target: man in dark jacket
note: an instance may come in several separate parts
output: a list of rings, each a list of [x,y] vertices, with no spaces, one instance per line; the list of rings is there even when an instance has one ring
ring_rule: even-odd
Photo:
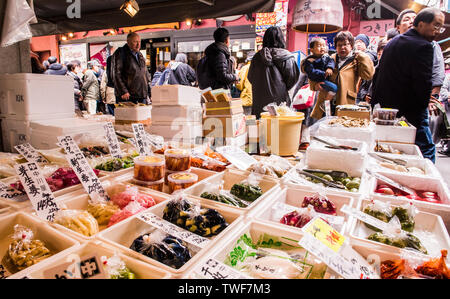
[[[49,67],[45,73],[45,74],[50,75],[66,75],[67,71],[67,68],[61,64],[57,62],[57,58],[53,56],[52,56],[48,58]]]
[[[182,53],[178,53],[174,61],[170,65],[161,75],[158,85],[170,84],[171,85],[177,85],[192,86],[192,84],[196,82],[196,74],[192,67],[187,64],[188,60],[186,54]]]
[[[218,28],[214,33],[214,38],[215,42],[208,46],[205,50],[204,64],[201,63],[202,67],[197,68],[197,76],[200,88],[204,89],[211,87],[213,90],[223,88],[229,90],[234,82],[238,81],[238,77],[232,72],[232,63],[230,59],[231,54],[229,50],[230,40],[228,29],[222,28]]]
[[[297,63],[293,54],[285,49],[285,44],[282,31],[279,27],[270,27],[266,32],[263,39],[263,47],[253,58],[248,74],[248,78],[252,85],[253,99],[252,114],[259,118],[262,112],[264,107],[271,103],[275,102],[279,104],[285,102],[290,107],[291,100],[288,92],[294,87],[298,81],[300,73]]]
[[[136,103],[146,103],[148,98],[150,97],[150,87],[151,77],[146,66],[146,60],[140,52],[141,42],[140,36],[136,33],[133,32],[128,35],[127,40],[127,44],[116,50],[113,56],[112,66],[114,83],[116,98],[120,101],[124,102],[128,101]]]
[[[431,42],[439,35],[445,20],[443,13],[437,9],[428,8],[421,11],[414,21],[414,28],[390,41],[385,47],[379,68],[379,72],[374,83],[372,105],[379,103],[382,107],[399,109],[398,116],[404,116],[417,128],[416,137],[416,143],[420,148],[425,158],[435,161],[435,147],[432,141],[429,125],[428,107],[432,88],[432,77],[434,50]]]
[[[74,98],[75,110],[84,110],[83,104],[83,100],[81,94],[82,86],[82,82],[79,76],[77,75],[81,68],[81,62],[80,62],[76,60],[70,62],[67,66],[68,69],[67,76],[73,79],[74,81]]]

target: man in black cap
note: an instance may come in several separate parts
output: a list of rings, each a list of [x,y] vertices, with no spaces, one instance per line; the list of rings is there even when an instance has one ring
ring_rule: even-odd
[[[45,74],[50,75],[66,75],[67,71],[67,68],[61,64],[57,62],[57,58],[53,56],[52,56],[48,58],[49,67],[45,73]]]

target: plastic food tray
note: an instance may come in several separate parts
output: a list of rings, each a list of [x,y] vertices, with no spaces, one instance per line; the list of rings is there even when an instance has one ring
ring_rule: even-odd
[[[382,162],[371,157],[369,157],[370,164],[371,164],[369,169],[372,169],[378,171],[393,173],[401,175],[410,176],[418,176],[423,177],[421,176],[437,178],[443,178],[436,166],[428,159],[423,159],[416,157],[401,157],[401,159],[407,162],[406,167],[416,167],[426,172],[423,175],[406,172],[401,172],[378,165]]]
[[[59,257],[50,262],[42,261],[39,266],[31,271],[24,269],[22,274],[34,279],[45,279],[44,272],[49,269],[58,265],[59,264],[63,264],[72,261],[72,255],[82,258],[84,257],[97,255],[98,257],[105,256],[109,258],[117,254],[129,269],[135,274],[137,279],[168,279],[172,277],[171,273],[153,266],[136,259],[130,257],[122,253],[120,249],[116,248],[97,240],[97,241],[94,240],[89,242],[73,247]]]
[[[223,180],[223,189],[229,191],[235,183],[239,183],[247,179],[250,174],[250,172],[232,169],[227,169],[227,170],[212,177],[185,190],[185,193],[199,198],[204,191],[208,184],[218,184]],[[212,206],[219,207],[227,207],[233,209],[237,211],[241,214],[246,214],[252,209],[258,205],[262,202],[267,198],[271,196],[276,186],[280,185],[279,184],[278,180],[270,178],[262,178],[260,182],[260,186],[264,194],[256,200],[249,206],[246,208],[241,208],[233,206],[227,204],[205,199],[204,200],[210,202]]]
[[[439,215],[441,216],[447,228],[450,229],[450,201],[448,188],[442,180],[442,179],[414,176],[407,176],[399,174],[386,172],[378,172],[382,175],[412,189],[429,191],[433,192],[437,192],[443,204],[424,202],[426,201],[411,200],[404,197],[399,197],[380,194],[375,192],[379,180],[372,178],[370,179],[369,188],[370,196],[375,199],[390,200],[401,200],[405,202],[409,202],[412,201],[417,208],[421,211]]]
[[[218,235],[211,238],[211,242],[192,256],[190,260],[179,269],[175,269],[137,252],[129,248],[136,238],[143,234],[157,230],[150,225],[142,221],[135,216],[129,218],[119,223],[113,227],[107,229],[99,234],[99,239],[123,250],[123,252],[129,256],[137,258],[147,263],[151,264],[172,274],[177,278],[181,277],[192,265],[196,265],[201,258],[205,253],[210,252],[212,248],[215,248],[215,244],[233,230],[235,226],[239,224],[242,220],[241,216],[232,209],[222,208],[217,208],[206,202],[201,201],[201,206],[205,208],[211,208],[215,209],[221,213],[229,224],[227,228]],[[166,204],[165,201],[151,208],[147,211],[161,217]]]
[[[57,199],[58,204],[63,205],[68,209],[81,210],[87,210],[89,202],[89,197],[86,193],[82,192],[78,193],[79,192],[68,195]],[[95,239],[98,234],[88,237],[56,223],[49,223],[53,226],[59,230],[82,242],[88,240]],[[153,197],[157,205],[158,204],[171,198],[155,192],[153,192],[146,188],[138,187],[139,192],[147,194]],[[99,226],[99,230],[100,232],[108,228],[104,224],[103,226]],[[108,193],[108,188],[107,184],[103,185]],[[111,227],[117,226],[116,224]],[[116,186],[117,184],[113,185]]]
[[[266,201],[251,212],[250,211],[249,216],[261,221],[283,226],[288,226],[280,223],[281,217],[284,215],[293,211],[297,208],[301,208],[302,200],[307,196],[314,196],[317,192],[310,189],[304,189],[280,188],[274,192],[273,196],[274,200]],[[343,217],[343,224],[335,227],[341,234],[345,234],[347,230],[351,225],[354,219],[345,214],[340,211],[343,205],[346,205],[352,207],[354,203],[354,199],[350,197],[321,193],[336,205],[337,216]],[[278,218],[274,219],[275,208],[278,212],[282,208],[277,205],[287,205],[290,207],[286,207],[286,212]],[[291,227],[300,231],[302,230],[295,227]]]
[[[288,159],[283,157],[285,160],[289,162],[289,163],[292,167],[291,169],[296,166],[299,162],[299,161],[292,160],[288,160]],[[265,158],[269,158],[269,156],[265,157],[266,156],[253,155],[255,156],[251,156],[256,159],[254,160],[260,161],[264,159]],[[278,180],[278,181],[282,179],[282,176],[281,178],[275,177],[268,175],[263,175],[263,178],[269,179],[273,179]],[[228,168],[239,169],[232,164]],[[252,172],[254,171],[247,170],[247,171]]]
[[[257,241],[262,236],[266,234],[280,238],[282,242],[296,246],[303,236],[303,234],[298,230],[288,226],[282,226],[263,222],[256,220],[252,220],[243,223],[224,238],[210,251],[202,257],[202,261],[205,261],[211,258],[223,263],[225,262],[227,256],[231,251],[240,237],[246,233],[250,235],[253,242]],[[195,274],[195,267],[193,267],[185,274],[184,278],[198,278]],[[325,279],[329,277],[331,273],[326,272],[324,277]]]
[[[361,141],[365,143],[370,146],[375,143],[375,134],[376,136],[375,128],[375,124],[372,122],[370,122],[369,126],[365,128],[359,128],[355,127],[349,128],[341,126],[329,126],[327,122],[322,122],[319,127],[317,136],[327,136],[335,138],[348,139],[352,139]]]
[[[0,218],[1,227],[0,228],[0,254],[2,258],[4,256],[10,243],[10,239],[9,236],[13,234],[15,225],[19,224],[31,229],[34,233],[34,239],[41,240],[54,255],[45,260],[46,261],[50,262],[62,255],[71,247],[79,244],[79,242],[67,236],[46,224],[46,222],[36,217],[31,216],[22,212],[18,212]],[[42,261],[34,265],[11,275],[10,278],[18,278],[22,277],[22,273],[24,270],[31,271],[40,265],[44,261]]]
[[[379,144],[384,145],[388,145],[395,149],[399,150],[405,154],[396,154],[379,152],[375,152],[375,146],[369,149],[369,152],[374,153],[391,158],[401,159],[406,158],[413,156],[417,157],[418,158],[423,158],[423,156],[418,146],[414,144],[407,144],[388,142],[379,142]]]
[[[430,246],[426,246],[431,242],[421,239],[422,244],[427,250],[429,255],[434,256],[440,256],[440,249],[450,249],[450,240],[448,232],[441,217],[437,215],[423,212],[419,208],[419,212],[415,216],[415,228],[412,234],[417,236],[416,231],[426,231],[431,233],[435,239],[431,241],[436,247],[434,252],[429,250]],[[358,220],[353,223],[349,233],[350,236],[360,241],[364,244],[365,243],[379,246],[381,248],[386,248],[386,250],[390,250],[396,247],[373,241],[365,239],[371,234],[376,232],[369,228],[365,224]],[[370,202],[369,198],[358,202],[357,210],[363,211],[364,207]],[[400,201],[388,201],[394,206],[399,206],[406,203],[404,201]]]

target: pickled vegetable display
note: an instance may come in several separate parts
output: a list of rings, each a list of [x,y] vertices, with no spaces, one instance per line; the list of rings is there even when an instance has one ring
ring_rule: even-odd
[[[223,203],[237,207],[241,208],[245,208],[249,206],[251,203],[243,200],[234,196],[231,194],[224,194],[223,192],[220,194],[213,193],[209,192],[203,192],[200,196],[200,197],[211,200]]]
[[[166,169],[172,171],[185,171],[191,168],[191,156],[188,150],[180,149],[169,149],[164,152],[166,164]]]
[[[198,182],[198,177],[196,174],[192,173],[184,172],[180,172],[182,173],[175,173],[168,176],[168,179],[169,193],[173,193],[174,191],[188,188]]]
[[[134,179],[132,181],[133,184],[147,188],[151,189],[156,191],[163,192],[164,188],[164,179],[158,180],[160,181],[153,181],[155,182],[150,181],[146,182],[147,181],[142,181]]]
[[[115,158],[106,162],[100,164],[95,167],[95,169],[109,172],[113,172],[121,170],[130,168],[134,166],[134,162],[133,158],[136,156],[128,156],[130,157],[120,158]]]
[[[370,240],[393,246],[400,248],[410,248],[418,251],[422,253],[427,254],[427,250],[426,249],[418,238],[413,235],[409,233],[405,234],[402,234],[398,236],[391,236],[378,232],[370,235],[368,238]]]
[[[247,183],[243,182],[245,183],[234,184],[231,189],[230,193],[238,198],[243,200],[245,201],[252,202],[258,199],[263,193],[261,187]]]
[[[134,179],[141,181],[152,181],[150,182],[158,181],[164,178],[165,168],[165,162],[162,157],[154,156],[145,156],[143,157],[138,157],[134,159],[135,166],[134,169]]]
[[[387,223],[395,216],[397,216],[401,224],[402,230],[409,232],[413,232],[415,226],[415,222],[414,217],[416,213],[414,206],[412,204],[408,203],[402,206],[392,206],[388,203],[385,203],[377,200],[373,200],[364,208],[363,212],[382,221]],[[382,231],[370,225],[365,223],[366,226],[375,231],[379,232]]]
[[[100,258],[104,269],[106,274],[109,279],[136,279],[136,275],[132,272],[120,258],[119,256],[115,255],[109,258],[108,259],[105,255]]]
[[[317,213],[321,213],[336,216],[337,214],[337,210],[335,204],[325,196],[324,196],[320,194],[316,194],[316,195],[310,197],[306,196],[303,201],[301,207],[305,208],[311,205]]]
[[[87,211],[75,210],[60,210],[55,218],[55,222],[67,228],[77,232],[85,236],[89,237],[94,235],[99,232],[99,228],[97,220]]]
[[[361,178],[355,177],[345,177],[347,178],[336,177],[328,174],[318,173],[311,173],[314,175],[318,177],[341,186],[345,188],[346,191],[357,193],[359,191],[361,183]],[[324,186],[323,185],[323,183],[316,179],[307,176],[301,175],[306,180],[316,184]]]

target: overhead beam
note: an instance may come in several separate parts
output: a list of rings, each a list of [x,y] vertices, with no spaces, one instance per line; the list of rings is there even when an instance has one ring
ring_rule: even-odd
[[[200,2],[206,4],[210,6],[214,6],[215,4],[215,0],[197,0]]]

